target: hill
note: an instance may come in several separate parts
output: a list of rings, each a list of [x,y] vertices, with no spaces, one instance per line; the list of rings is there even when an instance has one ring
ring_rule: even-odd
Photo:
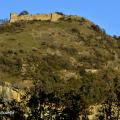
[[[31,96],[28,103],[23,106],[25,107],[29,107],[31,111],[32,117],[28,113],[29,119],[38,119],[42,105],[49,103],[54,104],[59,108],[58,106],[62,106],[63,110],[61,110],[64,114],[68,114],[65,119],[71,120],[75,120],[80,114],[87,114],[87,108],[91,105],[104,103],[108,105],[110,104],[105,102],[107,101],[114,102],[117,98],[117,104],[119,100],[120,72],[120,48],[119,39],[115,39],[115,38],[106,34],[105,30],[101,29],[98,25],[96,25],[92,22],[82,17],[76,16],[69,16],[65,15],[65,17],[55,22],[47,21],[20,21],[13,23],[6,23],[0,26],[0,81],[10,83],[17,88],[26,91],[27,95],[25,97]],[[109,111],[107,115],[111,117],[111,111]],[[33,110],[37,110],[40,102],[38,113]],[[38,114],[34,117],[34,112]],[[23,115],[21,119],[24,119]]]

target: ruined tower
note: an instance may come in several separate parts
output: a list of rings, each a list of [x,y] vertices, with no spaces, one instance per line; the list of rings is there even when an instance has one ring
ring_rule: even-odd
[[[11,13],[10,16],[10,22],[14,22],[17,21],[17,13],[13,12],[15,13]]]

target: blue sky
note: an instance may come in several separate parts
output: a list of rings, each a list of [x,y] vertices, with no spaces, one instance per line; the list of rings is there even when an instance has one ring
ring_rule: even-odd
[[[31,13],[49,13],[58,11],[67,14],[79,15],[89,19],[90,20],[99,25],[106,30],[107,33],[111,35],[120,35],[120,14],[120,0],[1,0],[0,5],[0,19],[7,18],[9,18],[9,13],[12,12],[18,12],[18,13],[24,10],[26,10],[30,12]]]

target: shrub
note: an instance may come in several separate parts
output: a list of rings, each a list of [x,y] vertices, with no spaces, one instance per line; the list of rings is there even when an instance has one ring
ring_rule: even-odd
[[[56,12],[54,13],[61,15],[65,15],[61,12]]]
[[[99,32],[101,31],[100,27],[97,25],[93,25],[95,24],[91,25],[91,27],[94,31]]]
[[[24,15],[28,15],[29,13],[29,12],[25,10],[21,12],[18,16]]]
[[[76,28],[72,28],[70,31],[73,33],[78,33],[79,34],[80,33],[78,29]]]

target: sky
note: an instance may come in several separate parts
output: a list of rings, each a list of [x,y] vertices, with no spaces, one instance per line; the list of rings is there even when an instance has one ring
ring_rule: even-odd
[[[106,32],[110,35],[116,35],[120,36],[120,28],[119,30],[120,24],[120,0],[1,0],[0,5],[0,19],[9,18],[9,14],[12,12],[16,12],[19,13],[24,10],[26,10],[30,13],[32,14],[41,13],[47,13],[58,12],[62,12],[69,15],[77,15],[82,16],[90,20],[101,27],[102,28],[104,28]]]

